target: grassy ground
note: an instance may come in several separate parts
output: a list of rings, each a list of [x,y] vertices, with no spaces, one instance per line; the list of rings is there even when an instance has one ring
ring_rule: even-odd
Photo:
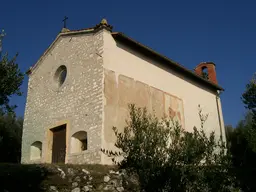
[[[49,164],[42,164],[38,165],[34,164],[25,165],[17,164],[0,164],[0,192],[4,191],[13,192],[20,191],[29,192],[33,192],[48,191],[51,186],[57,186],[58,191],[71,191],[72,187],[72,183],[78,181],[78,187],[82,187],[86,185],[90,182],[90,185],[95,186],[100,185],[103,181],[105,175],[109,174],[110,170],[116,171],[116,167],[112,166],[96,165],[79,165],[59,164],[55,165]],[[90,177],[94,178],[89,181],[90,178]],[[60,172],[64,172],[64,174]]]

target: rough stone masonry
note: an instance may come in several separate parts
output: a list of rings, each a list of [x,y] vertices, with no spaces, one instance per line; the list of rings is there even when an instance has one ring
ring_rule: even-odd
[[[80,163],[100,163],[100,155],[101,139],[100,141],[102,123],[103,99],[102,91],[103,77],[103,62],[101,58],[103,42],[102,29],[94,33],[86,33],[75,36],[71,36],[60,33],[53,44],[48,49],[35,66],[33,72],[29,77],[28,90],[24,121],[22,145],[22,163],[41,162],[51,162],[51,142],[49,136],[49,130],[58,125],[65,123],[67,124],[66,159],[65,162]],[[81,130],[87,132],[88,150],[82,152],[77,154],[70,154],[70,149],[71,135]],[[67,67],[67,74],[65,82],[59,87],[54,76],[57,69],[63,65]],[[31,146],[36,142],[41,143],[41,146],[37,146],[41,155],[36,159],[31,159]]]

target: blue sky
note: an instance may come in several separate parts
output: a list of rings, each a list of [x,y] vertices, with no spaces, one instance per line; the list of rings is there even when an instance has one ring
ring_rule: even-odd
[[[216,63],[217,77],[220,85],[225,88],[225,92],[221,95],[225,124],[235,125],[239,119],[241,119],[245,111],[240,98],[245,88],[246,83],[251,79],[256,70],[256,47],[256,14],[255,10],[256,6],[256,1],[250,0],[244,1],[232,0],[217,0],[213,1],[201,0],[189,0],[143,1],[136,1],[132,0],[126,1],[110,1],[60,0],[49,1],[51,0],[38,1],[26,0],[22,1],[18,0],[1,1],[0,22],[0,29],[4,28],[7,34],[4,40],[4,51],[8,51],[10,56],[12,56],[19,52],[18,62],[23,72],[35,63],[40,56],[51,43],[63,26],[62,19],[66,14],[69,18],[67,24],[68,28],[73,29],[78,29],[91,27],[100,22],[103,17],[107,18],[109,24],[114,26],[113,31],[119,31],[154,49],[164,55],[180,63],[188,68],[192,69],[198,64],[203,61],[212,61]],[[27,87],[27,76],[22,87],[25,96],[20,97],[12,97],[12,103],[18,104],[17,115],[23,115],[25,106]]]

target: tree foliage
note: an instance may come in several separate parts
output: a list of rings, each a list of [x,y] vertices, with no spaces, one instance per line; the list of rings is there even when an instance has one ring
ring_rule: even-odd
[[[4,54],[0,61],[0,154],[1,152],[0,158],[0,162],[10,162],[15,163],[20,162],[21,150],[21,145],[22,125],[23,121],[21,118],[17,118],[13,110],[16,106],[10,105],[10,98],[15,95],[22,95],[20,88],[24,78],[24,74],[20,70],[18,65],[16,62],[17,55],[11,59],[8,58],[8,54]]]
[[[20,87],[23,81],[24,75],[20,70],[17,63],[16,62],[17,54],[14,58],[10,59],[8,58],[8,54],[5,54],[1,60],[0,63],[0,110],[3,112],[11,112],[17,106],[12,106],[9,104],[10,98],[11,96],[16,95],[21,95]]]
[[[20,162],[21,152],[21,141],[22,131],[23,119],[21,118],[16,118],[14,114],[13,113],[9,113],[4,115],[0,115],[0,151],[1,153],[0,158],[0,162],[9,162],[16,163]]]
[[[252,111],[253,115],[253,119],[254,121],[256,117],[256,74],[255,74],[251,81],[246,85],[246,91],[243,93],[242,97],[243,103],[244,103],[246,108]]]
[[[254,152],[256,152],[256,74],[255,74],[251,81],[246,85],[246,89],[244,93],[242,95],[242,100],[245,105],[246,108],[248,109],[252,116],[252,120],[250,125],[247,125],[246,134],[245,133],[247,141]]]
[[[256,154],[251,147],[247,139],[248,130],[251,129],[252,123],[252,114],[249,110],[243,119],[239,121],[236,127],[237,128],[232,128],[228,129],[228,135],[227,139],[229,144],[229,150],[232,156],[232,163],[233,169],[237,179],[237,183],[239,183],[240,187],[243,191],[254,191],[256,190],[256,186],[254,176],[256,173],[256,163],[255,165],[256,158]]]
[[[256,173],[256,125],[256,76],[254,76],[250,82],[246,86],[245,92],[242,95],[242,100],[247,110],[247,112],[243,119],[239,121],[235,129],[228,129],[228,137],[227,137],[229,144],[229,150],[232,155],[232,160],[236,176],[238,180],[243,191],[256,191],[256,185],[254,180],[254,176]]]
[[[141,191],[153,192],[160,191],[229,191],[232,187],[235,178],[229,173],[230,165],[230,158],[226,151],[225,145],[221,140],[215,138],[214,131],[208,135],[204,132],[203,127],[208,116],[203,115],[200,109],[199,116],[202,123],[198,130],[195,126],[192,132],[185,131],[178,123],[166,118],[160,120],[153,115],[149,114],[146,109],[138,108],[134,105],[130,105],[130,118],[127,122],[127,126],[125,127],[123,132],[119,132],[117,128],[113,128],[115,134],[117,138],[115,145],[118,151],[108,151],[104,149],[102,151],[110,157],[117,164],[122,168],[126,169],[132,174],[138,175],[141,186]],[[121,156],[121,161],[116,160]]]
[[[246,137],[248,133],[247,132],[252,126],[252,114],[251,112],[247,112],[244,118],[245,119],[240,120],[237,125],[235,129],[234,128],[230,129],[228,135],[229,135],[228,140],[230,143],[230,148],[229,148],[232,155],[234,165],[237,167],[238,166],[245,166],[247,167],[252,166],[256,163],[253,162],[256,160],[256,157],[253,152],[251,147],[250,147]]]

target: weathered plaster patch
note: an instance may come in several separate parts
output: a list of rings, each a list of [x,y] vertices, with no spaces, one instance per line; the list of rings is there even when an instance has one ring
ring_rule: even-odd
[[[150,86],[144,83],[122,75],[118,76],[119,83],[118,85],[115,79],[115,72],[104,69],[104,94],[106,101],[104,108],[105,117],[104,124],[104,141],[107,143],[114,143],[116,138],[112,129],[113,126],[117,127],[119,131],[123,131],[123,129],[126,125],[126,121],[129,117],[128,104],[134,103],[138,107],[147,108],[150,113],[154,113],[158,118],[162,118],[165,115],[174,119],[174,120],[179,122],[182,127],[184,127],[184,121],[183,104],[181,99],[177,97],[165,92]]]

